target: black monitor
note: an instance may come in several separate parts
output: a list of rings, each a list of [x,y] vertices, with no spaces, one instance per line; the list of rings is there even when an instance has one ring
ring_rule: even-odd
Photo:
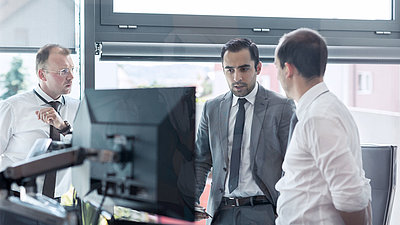
[[[177,88],[156,88],[105,90],[86,90],[75,119],[72,145],[87,148],[112,150],[119,153],[114,163],[102,163],[90,161],[90,184],[92,189],[96,189],[99,194],[110,196],[116,205],[190,221],[194,221],[194,201],[195,187],[194,164],[195,114],[195,87],[179,87]]]

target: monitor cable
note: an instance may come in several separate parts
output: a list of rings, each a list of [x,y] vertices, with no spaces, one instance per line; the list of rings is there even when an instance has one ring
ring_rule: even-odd
[[[91,224],[98,225],[99,218],[102,210],[102,207],[104,203],[106,196],[107,196],[108,188],[108,186],[110,185],[106,184],[105,189],[103,193],[103,197],[97,210],[95,214],[94,215],[94,223]],[[92,219],[91,220],[92,222]]]

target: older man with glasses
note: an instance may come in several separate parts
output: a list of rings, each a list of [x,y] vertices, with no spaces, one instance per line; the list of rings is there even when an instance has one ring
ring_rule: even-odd
[[[64,95],[71,93],[72,83],[74,76],[74,65],[70,55],[70,51],[62,46],[54,44],[49,44],[44,46],[37,52],[36,59],[36,74],[38,78],[38,86],[32,90],[27,92],[18,94],[0,102],[0,172],[14,163],[25,159],[30,149],[36,140],[40,138],[52,138],[53,140],[60,141],[66,140],[71,132],[71,127],[80,101]],[[53,173],[52,181],[47,182],[49,187],[47,193],[42,193],[53,198],[58,198],[70,189],[71,179],[71,175],[69,169],[57,172],[57,177]],[[46,175],[44,187],[46,186]]]

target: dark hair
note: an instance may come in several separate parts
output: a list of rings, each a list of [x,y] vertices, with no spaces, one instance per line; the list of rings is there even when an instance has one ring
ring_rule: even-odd
[[[222,63],[224,59],[224,55],[226,51],[235,52],[237,52],[243,49],[249,49],[250,54],[251,58],[255,63],[255,68],[257,68],[257,66],[260,60],[259,59],[259,52],[257,47],[255,43],[248,39],[244,38],[237,38],[230,40],[222,47],[221,53],[221,57]]]
[[[286,34],[282,37],[278,46],[277,54],[276,54],[280,62],[281,69],[282,67],[283,69],[286,62],[294,65],[301,74],[304,77],[308,79],[315,77],[323,76],[325,72],[327,61],[327,56],[328,52],[326,43],[323,37],[317,32],[311,29],[305,28],[301,28]]]
[[[64,55],[69,55],[71,54],[70,50],[57,44],[46,44],[38,50],[36,57],[36,73],[37,73],[39,69],[43,68],[47,62],[50,52],[53,48],[58,48],[61,50],[57,53]]]

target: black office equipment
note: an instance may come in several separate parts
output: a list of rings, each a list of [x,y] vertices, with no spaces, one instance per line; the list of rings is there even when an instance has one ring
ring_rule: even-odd
[[[91,172],[91,189],[96,189],[100,195],[105,195],[112,198],[116,205],[190,221],[194,221],[194,197],[195,183],[193,158],[195,126],[195,87],[182,87],[180,88],[160,88],[113,90],[87,90],[75,118],[72,145],[92,149],[106,149],[118,152],[111,163],[90,162]]]
[[[31,220],[47,224],[61,225],[68,224],[74,225],[78,222],[74,219],[75,212],[69,212],[56,201],[43,195],[36,193],[32,187],[36,185],[35,180],[36,176],[61,169],[82,164],[86,158],[90,157],[97,161],[97,156],[102,156],[97,151],[93,152],[92,151],[76,147],[55,152],[40,154],[13,164],[0,172],[0,215],[1,219],[0,224],[6,223],[9,224],[30,224]],[[13,195],[16,193],[11,190],[11,185],[14,183],[18,184],[23,191],[20,192],[18,197]],[[44,146],[49,145],[49,142]],[[107,154],[112,154],[112,151]]]
[[[362,145],[362,151],[363,167],[367,178],[371,179],[370,183],[372,191],[372,211],[373,225],[385,225],[389,224],[394,198],[396,182],[396,151],[397,147],[388,145]]]

